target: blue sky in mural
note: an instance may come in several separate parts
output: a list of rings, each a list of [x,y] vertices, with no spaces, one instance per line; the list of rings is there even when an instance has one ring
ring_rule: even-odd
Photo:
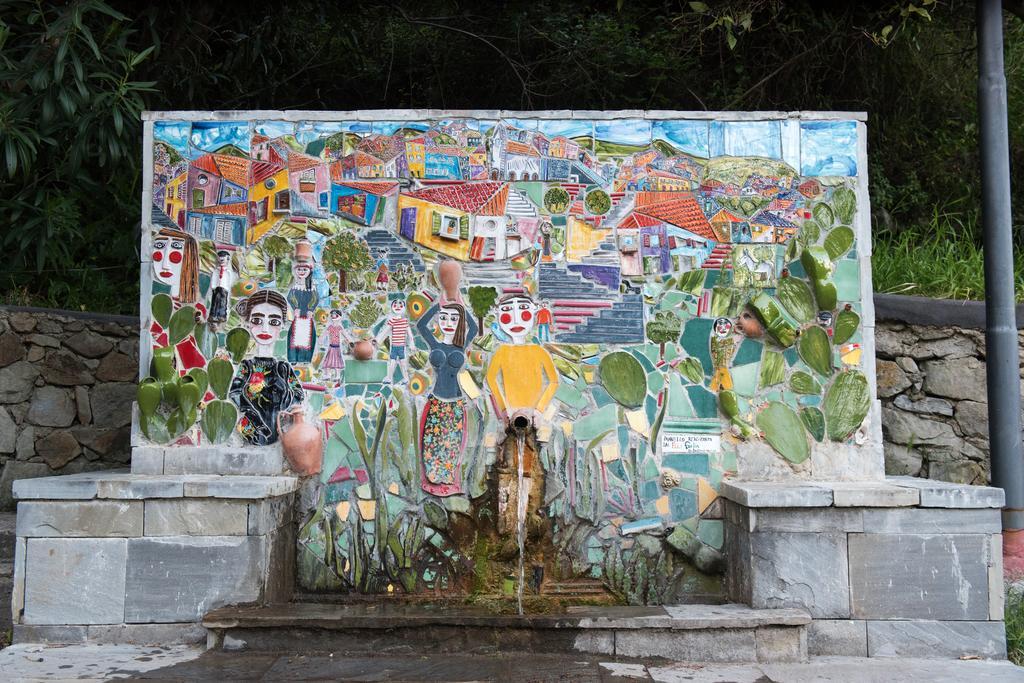
[[[258,121],[254,122],[254,132],[261,135],[271,138],[276,138],[285,135],[294,134],[295,124],[292,122],[273,120],[268,120],[264,121]]]
[[[653,123],[652,132],[652,138],[656,140],[664,140],[679,150],[689,154],[706,158],[709,154],[709,121],[658,120]]]
[[[295,132],[296,138],[301,144],[306,145],[312,141],[323,137],[327,137],[343,131],[354,132],[364,135],[370,133],[370,123],[359,123],[304,121],[298,124]],[[354,130],[352,126],[358,126]]]
[[[539,130],[549,138],[560,136],[571,138],[582,136],[590,137],[593,133],[593,124],[590,120],[568,119],[562,120],[541,120],[538,125]]]
[[[509,125],[518,128],[526,130],[537,130],[538,121],[535,119],[526,119],[506,118],[502,120]]]
[[[785,120],[781,122],[781,137],[782,159],[794,169],[794,171],[799,171],[800,165],[800,122],[797,120]]]
[[[597,140],[629,145],[647,146],[651,141],[651,122],[643,119],[623,119],[611,121],[594,121],[594,135]]]
[[[780,121],[725,122],[712,120],[710,127],[710,153],[711,157],[724,155],[735,156],[755,156],[782,159]]]
[[[191,123],[186,121],[157,121],[154,125],[154,138],[166,142],[183,154],[187,153]]]
[[[214,152],[226,145],[233,145],[246,152],[250,150],[250,130],[247,122],[193,122],[190,139],[195,153]]]
[[[852,176],[857,175],[857,136],[856,121],[806,121],[800,123],[801,143],[801,166],[800,170],[802,175],[819,175]]]
[[[398,130],[403,128],[411,130],[424,131],[428,130],[428,125],[422,122],[398,121],[375,121],[371,124],[373,134],[393,135]]]

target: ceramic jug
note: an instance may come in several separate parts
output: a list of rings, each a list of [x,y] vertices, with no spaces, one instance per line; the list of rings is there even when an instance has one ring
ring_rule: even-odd
[[[372,359],[376,348],[376,340],[361,340],[350,343],[350,349],[353,356],[356,360],[365,361]]]
[[[445,302],[461,302],[459,287],[462,275],[462,270],[461,266],[457,261],[449,260],[443,260],[438,267],[438,278],[445,293]]]
[[[292,470],[301,476],[310,476],[321,472],[323,445],[319,429],[312,424],[306,422],[304,408],[300,405],[278,414],[277,419],[278,429],[284,454]]]

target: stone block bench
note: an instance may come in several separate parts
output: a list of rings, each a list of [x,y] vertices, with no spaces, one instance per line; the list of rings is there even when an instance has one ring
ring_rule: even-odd
[[[895,477],[876,482],[837,483],[819,482],[723,482],[721,494],[725,501],[726,588],[730,599],[757,608],[803,607],[815,618],[807,628],[810,655],[1006,658],[1001,522],[1002,489],[960,485],[908,477]]]
[[[217,606],[244,604],[256,605],[288,601],[293,590],[295,545],[292,502],[300,481],[292,476],[236,476],[217,474],[112,473],[108,471],[16,481],[13,490],[18,502],[12,608],[15,642],[103,642],[159,644],[202,641],[207,636],[199,623],[204,614]],[[231,454],[191,454],[211,471],[230,466]],[[139,458],[138,465],[153,465],[156,456]]]

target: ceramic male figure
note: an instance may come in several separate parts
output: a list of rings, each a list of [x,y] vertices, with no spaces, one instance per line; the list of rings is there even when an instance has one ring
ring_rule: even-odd
[[[499,411],[509,420],[519,415],[524,415],[532,421],[538,419],[550,402],[558,387],[559,379],[550,354],[541,345],[531,342],[538,308],[531,297],[525,294],[509,294],[498,301],[498,324],[502,332],[513,341],[500,345],[493,355],[487,368],[486,381]]]
[[[278,439],[277,417],[280,412],[303,400],[303,390],[289,362],[273,358],[275,345],[286,328],[288,305],[284,297],[272,290],[260,290],[238,303],[236,307],[256,345],[256,356],[241,361],[229,391],[229,397],[238,406],[241,416],[238,429],[249,444],[262,446],[275,443]]]
[[[376,338],[378,344],[382,343],[385,338],[389,338],[390,346],[386,383],[392,382],[396,365],[401,365],[403,378],[407,379],[409,375],[407,355],[415,350],[415,343],[409,327],[409,321],[406,315],[406,295],[402,293],[394,293],[388,296],[390,312],[388,316],[381,325]]]
[[[231,253],[226,250],[217,250],[218,263],[212,272],[210,284],[211,290],[211,298],[210,311],[208,319],[211,324],[224,323],[227,319],[228,315],[230,292],[235,280],[235,275],[231,263]]]

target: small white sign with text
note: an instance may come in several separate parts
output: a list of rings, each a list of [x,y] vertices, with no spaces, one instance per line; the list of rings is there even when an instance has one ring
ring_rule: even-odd
[[[660,436],[660,448],[662,453],[683,453],[716,452],[720,450],[721,438],[719,434],[695,433],[669,433],[663,432]]]

